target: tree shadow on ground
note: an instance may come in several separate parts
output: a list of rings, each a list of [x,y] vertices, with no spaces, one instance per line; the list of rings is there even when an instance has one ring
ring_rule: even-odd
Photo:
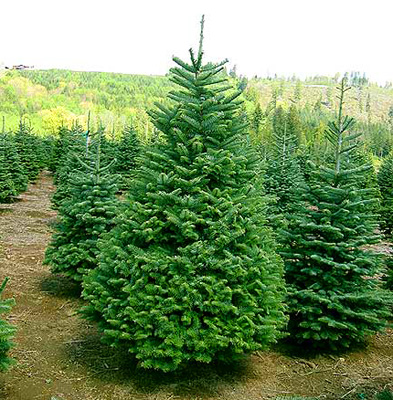
[[[322,356],[334,358],[343,356],[352,353],[359,351],[366,351],[369,344],[368,342],[360,343],[356,344],[349,348],[341,348],[333,349],[327,346],[318,348],[314,347],[311,342],[307,343],[299,344],[288,338],[279,341],[275,346],[273,346],[272,350],[278,353],[291,358],[301,358],[312,361],[314,359]]]
[[[248,358],[231,364],[219,362],[209,364],[197,363],[191,363],[181,368],[177,372],[166,373],[154,370],[146,370],[140,367],[137,360],[124,349],[114,349],[102,343],[99,334],[94,326],[90,325],[82,336],[73,341],[66,344],[66,358],[73,363],[85,368],[87,375],[95,379],[95,385],[111,383],[123,386],[136,395],[141,394],[154,394],[161,391],[168,392],[175,396],[199,398],[219,396],[222,388],[226,386],[232,387],[244,381],[251,374],[252,366]]]
[[[40,287],[41,291],[45,292],[55,297],[64,298],[80,298],[81,292],[81,286],[75,282],[63,275],[59,274],[52,274],[42,279],[40,283]]]

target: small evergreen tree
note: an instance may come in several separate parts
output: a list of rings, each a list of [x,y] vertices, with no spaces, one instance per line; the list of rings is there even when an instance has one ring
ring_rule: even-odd
[[[37,151],[38,143],[38,139],[33,135],[31,127],[24,121],[22,119],[19,124],[19,127],[15,134],[15,141],[20,159],[28,178],[28,182],[34,182],[37,178],[40,171],[41,167],[39,156],[39,152]]]
[[[381,272],[379,256],[368,246],[379,242],[379,238],[376,233],[377,222],[368,205],[373,202],[373,191],[369,189],[359,189],[358,184],[371,167],[367,165],[349,168],[345,160],[351,157],[357,145],[354,141],[360,134],[348,134],[354,124],[354,119],[342,115],[345,92],[348,90],[343,79],[340,89],[338,121],[329,124],[327,135],[335,153],[334,164],[314,169],[315,178],[306,192],[307,205],[295,215],[286,233],[285,246],[282,255],[285,261],[289,312],[290,317],[289,328],[292,339],[299,343],[307,343],[318,348],[328,347],[333,349],[350,346],[363,341],[369,335],[386,327],[386,319],[390,316],[387,292],[381,289],[377,274]]]
[[[70,197],[63,201],[59,209],[60,221],[53,236],[52,241],[47,249],[44,264],[50,264],[53,273],[63,273],[77,282],[81,282],[83,276],[90,270],[96,267],[99,252],[97,243],[101,236],[112,228],[118,204],[116,197],[117,188],[114,177],[105,173],[110,169],[111,163],[104,167],[101,166],[101,153],[99,142],[93,164],[79,160],[85,171],[71,174]]]
[[[386,274],[384,280],[386,289],[393,290],[393,257],[391,253],[390,255],[386,256],[385,260],[386,268]]]
[[[15,332],[15,328],[2,318],[3,315],[10,312],[12,307],[14,303],[14,299],[2,299],[2,294],[4,290],[8,280],[8,278],[6,278],[0,287],[0,371],[4,371],[12,364],[12,360],[9,358],[8,353],[13,346],[12,339]]]
[[[120,189],[126,190],[130,187],[132,179],[135,174],[135,170],[137,163],[137,157],[140,151],[140,143],[137,136],[136,130],[130,125],[125,127],[123,135],[118,145],[116,157],[117,160],[115,165],[117,174],[121,175]]]
[[[56,186],[56,190],[51,199],[53,208],[58,209],[64,200],[69,199],[71,195],[72,174],[82,169],[78,157],[83,158],[86,154],[86,143],[88,143],[88,139],[89,131],[85,132],[84,133],[80,125],[75,124],[70,131],[67,132],[64,128],[61,132],[60,140],[57,145],[57,149],[55,149],[55,155],[60,154],[59,161],[55,167],[54,182]]]
[[[55,184],[59,170],[63,164],[69,150],[69,146],[73,139],[73,134],[75,125],[70,129],[63,125],[58,128],[57,137],[53,150],[53,156],[50,163],[49,168],[54,174]]]
[[[11,178],[15,192],[15,194],[19,194],[27,189],[28,177],[25,169],[20,159],[15,141],[14,140],[14,136],[10,134],[0,136],[0,146],[3,150],[3,155],[8,166],[8,170],[11,176]]]
[[[299,207],[301,189],[304,180],[296,155],[298,138],[297,125],[294,124],[295,120],[293,115],[293,111],[286,112],[282,107],[278,107],[275,111],[272,122],[273,128],[273,147],[269,157],[265,174],[265,185],[266,193],[274,198],[269,208],[269,220],[271,225],[278,234],[280,229],[286,226],[288,215],[292,215]]]
[[[259,102],[257,102],[252,118],[252,127],[254,131],[254,132],[257,136],[260,130],[261,124],[261,123],[263,119],[263,112]]]
[[[8,202],[12,196],[16,195],[15,187],[12,179],[12,175],[10,171],[8,162],[7,157],[7,149],[5,143],[2,141],[0,141],[0,203]]]
[[[217,358],[234,359],[252,351],[264,348],[277,338],[277,328],[283,321],[281,298],[282,294],[281,263],[276,253],[270,230],[265,226],[264,201],[258,177],[258,158],[252,146],[244,140],[245,127],[239,116],[241,102],[237,99],[240,94],[224,83],[228,79],[218,77],[225,63],[202,65],[202,59],[203,18],[199,50],[196,57],[191,49],[191,64],[174,57],[178,67],[172,69],[172,80],[182,88],[168,95],[175,103],[168,108],[161,105],[151,114],[154,123],[165,139],[146,150],[141,157],[141,166],[132,184],[126,208],[115,226],[102,243],[99,266],[85,278],[83,295],[91,304],[83,310],[86,316],[98,320],[106,341],[114,346],[123,345],[140,360],[142,367],[169,371],[188,361],[210,362]]]
[[[381,217],[381,227],[387,236],[392,236],[393,230],[393,153],[390,153],[382,162],[377,177],[380,191],[381,195],[381,207],[380,211]]]

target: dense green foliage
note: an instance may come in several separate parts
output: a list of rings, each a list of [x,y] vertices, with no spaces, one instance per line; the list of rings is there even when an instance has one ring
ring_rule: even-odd
[[[14,184],[10,166],[8,160],[7,153],[8,147],[5,141],[1,139],[0,144],[0,203],[9,201],[11,197],[15,195],[16,193],[15,185]]]
[[[135,169],[137,165],[137,158],[139,154],[141,149],[141,145],[137,137],[137,133],[133,127],[129,125],[124,129],[123,135],[118,144],[116,148],[116,157],[115,170],[121,177],[120,189],[129,189],[132,182],[133,177],[135,173]]]
[[[367,336],[384,328],[390,315],[390,294],[382,286],[392,289],[393,273],[391,258],[387,258],[385,275],[380,257],[372,250],[380,239],[378,235],[379,201],[381,195],[381,228],[390,236],[393,230],[393,99],[392,87],[376,87],[358,72],[347,76],[356,93],[347,99],[346,110],[359,119],[359,123],[343,115],[344,82],[338,104],[332,90],[340,77],[290,78],[249,79],[237,75],[235,67],[227,74],[224,63],[202,65],[202,38],[197,56],[191,50],[191,63],[174,58],[177,65],[168,77],[149,77],[120,74],[61,71],[8,71],[0,76],[0,113],[6,116],[0,136],[0,202],[9,202],[36,180],[42,168],[53,172],[56,190],[51,202],[59,212],[59,221],[45,260],[55,273],[63,273],[83,285],[83,296],[89,301],[82,314],[98,322],[104,338],[111,346],[122,346],[137,357],[143,367],[170,371],[189,361],[209,362],[216,359],[233,360],[276,341],[284,324],[284,292],[282,255],[285,263],[290,339],[319,348],[348,347],[365,340]],[[13,330],[0,319],[0,366],[9,347],[9,336],[2,342],[2,328]],[[128,198],[120,201],[115,190],[128,191]],[[11,302],[0,302],[0,311],[7,310]],[[331,122],[337,104],[339,108],[337,122]],[[374,168],[384,156],[377,178]],[[161,100],[153,111],[149,110],[156,100]]]
[[[60,207],[63,201],[71,197],[71,185],[74,173],[81,169],[81,165],[77,158],[79,157],[83,158],[86,154],[87,134],[88,133],[83,131],[80,125],[75,124],[71,129],[62,126],[59,130],[59,137],[55,145],[53,161],[51,165],[51,168],[54,173],[54,182],[56,186],[56,190],[52,197],[52,204],[54,208]]]
[[[347,347],[365,340],[367,336],[384,328],[389,317],[388,297],[377,277],[382,272],[378,255],[368,246],[379,242],[376,232],[378,225],[376,219],[369,206],[374,200],[374,189],[359,187],[371,166],[367,164],[355,167],[349,162],[357,146],[354,142],[359,135],[350,133],[354,124],[354,119],[342,116],[343,97],[347,89],[342,81],[340,92],[340,104],[337,122],[329,124],[327,135],[334,150],[334,163],[313,168],[314,179],[305,192],[306,206],[294,216],[286,233],[286,246],[282,253],[285,260],[289,312],[290,316],[289,331],[293,340],[299,343],[307,343],[319,348],[328,347],[332,348]]]
[[[388,255],[390,256],[387,256],[385,261],[386,265],[386,275],[384,280],[385,282],[385,287],[388,289],[393,290],[393,259],[392,255]]]
[[[20,121],[19,127],[15,134],[15,142],[17,146],[19,153],[20,161],[24,168],[29,182],[34,182],[37,178],[40,171],[43,165],[42,156],[43,152],[41,148],[42,144],[37,136],[32,133],[32,129],[28,124],[23,121]]]
[[[56,227],[56,231],[46,252],[44,263],[50,265],[53,273],[63,273],[79,283],[89,270],[96,268],[99,251],[97,245],[99,238],[113,227],[118,203],[116,196],[117,188],[113,178],[106,173],[110,166],[102,167],[100,160],[101,156],[100,143],[98,143],[96,153],[92,163],[89,157],[83,161],[77,158],[81,165],[83,171],[70,174],[69,195],[61,204],[59,211],[60,220]]]
[[[0,202],[9,202],[17,195],[27,189],[27,183],[35,181],[40,171],[44,168],[48,167],[52,154],[52,144],[53,140],[49,138],[44,139],[34,135],[29,127],[25,123],[20,122],[19,129],[14,133],[8,133],[4,132],[0,134]]]
[[[2,315],[9,313],[14,303],[14,299],[2,299],[2,294],[8,281],[7,277],[0,286],[0,372],[5,370],[11,365],[12,361],[8,356],[9,351],[13,345],[12,340],[15,330],[15,328],[2,318],[5,316]]]
[[[86,129],[88,111],[92,112],[92,126],[96,131],[101,123],[105,126],[107,136],[113,132],[118,138],[131,118],[139,139],[146,143],[155,131],[146,113],[158,99],[165,105],[169,101],[165,97],[174,86],[168,77],[134,75],[93,72],[77,72],[62,70],[4,71],[0,76],[0,115],[6,115],[9,128],[16,129],[21,116],[28,117],[37,132],[43,135],[56,134],[61,124],[69,127],[76,121]],[[325,124],[331,117],[336,104],[333,88],[338,81],[338,75],[331,78],[318,76],[301,81],[295,77],[287,79],[280,77],[247,79],[231,71],[230,78],[231,84],[243,90],[244,112],[250,123],[252,130],[264,139],[264,144],[269,141],[270,123],[265,124],[265,117],[269,115],[269,111],[280,105],[289,110],[290,105],[295,103],[302,120],[307,122],[301,139],[315,146],[324,142],[323,137],[318,137],[318,132],[323,134],[324,126],[316,133],[313,127],[314,122]],[[348,112],[360,121],[359,126],[364,144],[372,153],[380,157],[386,155],[392,148],[392,118],[389,113],[393,102],[393,87],[382,88],[362,77],[354,79],[356,94],[347,99]]]
[[[378,174],[378,182],[380,190],[381,196],[381,226],[387,235],[391,236],[393,232],[393,153],[390,153],[383,161],[380,167]]]
[[[299,203],[302,201],[301,196],[302,187],[304,183],[304,178],[296,153],[298,146],[300,131],[295,107],[293,105],[287,113],[281,106],[275,110],[272,123],[273,127],[273,146],[268,157],[264,183],[267,194],[273,196],[273,201],[268,211],[269,218],[272,226],[276,231],[285,227],[288,215],[292,215],[299,207]]]
[[[131,117],[140,136],[144,137],[146,131],[150,132],[151,128],[146,111],[158,100],[162,101],[173,86],[167,77],[91,72],[78,72],[63,70],[27,71],[9,71],[0,77],[0,115],[7,116],[7,124],[15,129],[21,116],[28,116],[36,129],[43,134],[56,134],[60,126],[65,125],[69,127],[76,121],[85,127],[87,111],[92,111],[92,127],[97,130],[100,123],[104,124],[109,132],[113,129],[119,134]]]
[[[239,115],[241,103],[238,99],[240,92],[235,92],[220,75],[224,63],[202,65],[202,37],[197,56],[191,51],[191,64],[174,57],[178,67],[172,69],[171,79],[181,88],[168,95],[174,101],[169,108],[159,104],[157,110],[151,113],[154,124],[164,137],[141,155],[141,166],[132,184],[124,212],[118,219],[116,227],[106,236],[102,244],[99,266],[85,278],[83,296],[91,303],[84,311],[86,315],[97,320],[107,342],[114,346],[123,345],[140,360],[142,367],[169,371],[188,361],[210,362],[216,358],[233,359],[255,350],[264,348],[278,337],[277,328],[283,324],[282,299],[282,266],[264,218],[264,199],[259,188],[258,157],[254,150],[244,139],[245,126]]]

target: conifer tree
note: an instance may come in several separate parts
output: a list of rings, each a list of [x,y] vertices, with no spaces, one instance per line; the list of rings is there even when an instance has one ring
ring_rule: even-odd
[[[259,101],[258,101],[255,107],[255,109],[252,118],[252,127],[254,131],[255,134],[258,135],[261,125],[263,118],[263,112],[260,104]]]
[[[2,299],[2,294],[8,281],[7,277],[3,282],[0,287],[0,371],[4,371],[12,364],[12,360],[9,358],[8,353],[13,345],[12,340],[15,330],[15,328],[3,319],[3,315],[10,312],[12,307],[14,303],[14,299]]]
[[[0,135],[0,145],[4,150],[3,156],[5,157],[6,162],[8,166],[8,170],[11,175],[11,178],[15,192],[15,194],[19,194],[27,189],[28,177],[24,166],[21,161],[18,151],[14,136],[10,134]]]
[[[25,121],[21,120],[19,124],[19,127],[15,134],[15,141],[20,159],[21,162],[26,172],[29,182],[34,182],[37,178],[41,168],[39,156],[39,152],[37,152],[38,140],[33,134],[31,128]]]
[[[286,112],[280,105],[275,111],[272,122],[273,128],[273,147],[269,157],[265,175],[265,185],[266,193],[273,197],[273,201],[270,206],[268,214],[270,223],[276,232],[286,226],[288,215],[292,215],[299,207],[299,202],[301,202],[301,191],[304,180],[296,155],[296,151],[298,147],[298,127],[295,120],[293,111]]]
[[[135,169],[137,164],[137,157],[140,151],[140,143],[138,139],[136,131],[133,126],[127,125],[124,130],[123,135],[118,145],[116,158],[117,160],[115,165],[116,167],[116,171],[121,177],[120,189],[125,190],[129,188],[133,177],[135,173]]]
[[[7,149],[4,141],[0,141],[0,203],[8,202],[12,196],[16,195],[15,187],[12,179],[12,175],[10,171],[9,166],[7,159]]]
[[[70,143],[73,139],[73,134],[75,127],[75,123],[71,129],[70,129],[63,125],[58,128],[57,139],[54,145],[53,154],[49,168],[54,174],[55,184],[58,177],[58,174],[61,167],[63,165],[69,150]]]
[[[58,209],[63,201],[71,197],[71,192],[72,174],[82,169],[78,157],[83,158],[86,154],[86,144],[88,141],[89,130],[84,133],[80,125],[75,124],[70,131],[62,130],[60,140],[55,151],[55,156],[60,153],[59,161],[55,167],[56,169],[54,177],[54,182],[56,186],[56,190],[51,199],[53,208]]]
[[[285,246],[282,255],[285,261],[290,321],[288,326],[292,339],[297,342],[309,344],[317,348],[345,348],[364,341],[368,335],[383,329],[389,316],[387,292],[383,291],[376,275],[381,272],[379,258],[369,245],[376,244],[380,240],[376,232],[377,224],[375,215],[371,214],[368,205],[374,201],[372,189],[359,189],[358,184],[370,168],[370,164],[351,168],[345,161],[348,157],[352,157],[357,145],[354,141],[359,134],[350,134],[354,124],[354,119],[343,115],[344,94],[349,89],[343,80],[340,87],[338,121],[329,123],[327,136],[335,152],[333,165],[325,165],[313,170],[315,177],[305,194],[308,203],[293,219],[286,233]]]
[[[57,226],[51,242],[46,252],[44,263],[51,265],[52,273],[62,273],[80,283],[83,276],[90,270],[96,267],[98,254],[97,242],[103,234],[109,231],[113,226],[118,204],[116,196],[117,188],[115,181],[116,177],[112,176],[107,173],[112,164],[101,167],[101,136],[99,136],[96,153],[92,164],[88,159],[84,161],[78,158],[84,171],[72,173],[70,183],[70,197],[63,201],[59,209],[60,221]]]
[[[386,272],[385,283],[385,287],[390,290],[393,290],[393,258],[391,254],[387,259],[386,262]]]
[[[85,315],[97,320],[107,342],[114,346],[122,345],[139,359],[143,367],[169,371],[188,361],[210,362],[218,358],[234,359],[252,351],[264,348],[277,338],[277,328],[283,321],[281,298],[282,289],[281,264],[264,217],[264,198],[261,192],[258,170],[258,158],[253,148],[244,138],[245,127],[239,118],[240,92],[232,90],[225,78],[217,77],[225,63],[203,65],[202,58],[203,18],[198,54],[190,50],[191,62],[187,63],[175,57],[174,62],[179,66],[171,69],[172,80],[181,88],[169,94],[174,103],[168,107],[157,105],[158,109],[150,113],[154,123],[164,140],[145,150],[140,159],[141,165],[131,187],[128,202],[115,227],[102,242],[99,266],[85,278],[83,295],[91,304],[83,310]]]
[[[378,180],[379,187],[381,195],[381,207],[380,211],[381,217],[381,227],[388,236],[392,236],[393,230],[393,153],[391,153],[383,160],[377,176]]]

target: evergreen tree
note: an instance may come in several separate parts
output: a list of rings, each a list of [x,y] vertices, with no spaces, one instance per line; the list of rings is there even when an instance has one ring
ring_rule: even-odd
[[[38,144],[37,149],[39,157],[39,162],[40,170],[49,169],[53,163],[54,152],[55,148],[55,144],[56,140],[55,140],[54,136],[51,135],[46,137],[38,138]]]
[[[347,162],[346,169],[356,168],[360,167],[364,165],[368,165],[371,167],[362,175],[364,176],[359,176],[357,183],[357,187],[361,189],[369,189],[371,197],[375,198],[376,201],[372,202],[366,206],[372,213],[378,214],[378,221],[380,224],[381,218],[380,219],[381,203],[381,194],[378,182],[377,172],[376,171],[373,164],[373,158],[371,153],[366,152],[364,148],[357,147],[354,151],[351,157],[347,158]]]
[[[82,169],[78,157],[83,158],[86,154],[86,145],[89,140],[89,130],[86,132],[83,131],[80,125],[75,124],[70,131],[62,130],[61,133],[60,139],[55,150],[55,159],[57,154],[60,154],[59,161],[55,167],[56,169],[54,177],[54,182],[56,186],[56,190],[52,197],[52,205],[55,209],[60,207],[63,201],[71,197],[71,186],[74,173]]]
[[[381,227],[388,236],[392,236],[393,232],[393,153],[390,153],[382,162],[377,177],[380,191],[381,195],[381,207],[380,211],[381,217]]]
[[[16,195],[16,192],[12,178],[12,175],[10,171],[9,166],[7,159],[7,149],[4,142],[0,141],[0,203],[8,202],[12,196]]]
[[[112,164],[101,167],[101,146],[98,142],[94,163],[87,163],[79,159],[81,164],[85,171],[71,174],[70,187],[70,197],[63,201],[59,209],[60,221],[53,236],[52,241],[47,249],[44,264],[50,264],[53,273],[63,273],[79,283],[83,276],[90,270],[96,267],[99,252],[97,243],[101,236],[112,228],[118,204],[116,196],[117,188],[114,177],[107,174]]]
[[[254,131],[254,132],[257,136],[260,130],[263,117],[263,112],[261,107],[259,101],[258,101],[255,107],[255,109],[252,118],[252,127]]]
[[[38,143],[38,139],[33,135],[31,127],[27,125],[28,124],[21,119],[18,129],[15,134],[15,141],[20,159],[21,162],[26,172],[29,182],[34,182],[37,178],[41,168],[39,156],[39,152],[37,152]]]
[[[383,329],[390,314],[388,307],[388,297],[385,291],[381,289],[377,274],[381,272],[379,258],[369,245],[378,243],[379,238],[375,232],[377,227],[375,215],[371,214],[368,205],[373,202],[371,189],[359,189],[358,183],[372,166],[349,167],[345,160],[352,155],[357,145],[354,141],[360,134],[349,134],[354,124],[354,119],[342,116],[345,93],[348,89],[343,79],[340,89],[338,121],[329,124],[327,135],[335,153],[334,163],[314,169],[315,178],[306,192],[307,205],[295,215],[286,233],[285,247],[282,253],[285,263],[288,292],[289,322],[289,330],[293,340],[320,348],[328,347],[333,349],[350,346],[364,341],[367,336]]]
[[[53,156],[50,163],[49,168],[54,174],[55,183],[56,183],[57,175],[59,170],[63,164],[69,149],[70,143],[72,140],[72,133],[74,129],[75,124],[72,129],[67,128],[67,127],[62,125],[58,129],[57,135],[57,139],[54,145],[53,152]]]
[[[18,151],[17,146],[14,140],[14,136],[9,134],[0,136],[0,146],[3,150],[3,155],[8,166],[8,170],[11,176],[11,179],[13,183],[15,194],[19,194],[27,189],[28,177],[24,166],[21,161]]]
[[[238,115],[242,103],[237,99],[241,93],[233,91],[224,78],[217,78],[225,63],[202,65],[202,57],[203,20],[198,55],[191,50],[191,64],[174,57],[179,67],[173,68],[171,79],[181,88],[168,95],[175,103],[169,107],[159,105],[156,111],[150,112],[154,123],[165,139],[146,150],[141,157],[141,166],[132,184],[127,204],[115,227],[102,242],[99,266],[85,278],[83,295],[91,304],[83,310],[86,316],[98,320],[106,341],[114,346],[123,345],[140,360],[142,367],[169,371],[188,361],[210,362],[217,358],[234,359],[252,351],[264,348],[277,338],[277,328],[283,321],[281,300],[282,286],[280,258],[276,255],[270,231],[265,225],[263,197],[258,176],[258,156],[244,138],[245,127]]]
[[[4,371],[12,364],[12,360],[8,356],[8,352],[13,345],[12,340],[15,330],[15,328],[6,321],[2,319],[2,315],[10,312],[11,308],[14,303],[14,299],[2,299],[2,294],[8,281],[7,277],[3,282],[0,287],[0,371]]]
[[[128,189],[130,187],[132,179],[135,174],[135,170],[137,163],[137,157],[140,151],[140,143],[137,136],[136,130],[130,125],[126,126],[122,137],[118,145],[116,156],[116,171],[121,177],[121,181],[120,188],[124,190]]]
[[[385,288],[391,290],[393,290],[393,254],[389,254],[384,257],[385,267],[386,267],[385,274],[383,278]]]
[[[288,215],[292,215],[299,207],[301,189],[304,179],[296,155],[297,145],[299,136],[297,122],[294,116],[294,111],[286,112],[282,107],[278,107],[275,111],[272,122],[273,128],[273,140],[274,140],[272,152],[268,158],[268,162],[265,174],[265,185],[266,193],[273,197],[273,201],[270,206],[268,214],[271,225],[277,232],[286,225]]]

